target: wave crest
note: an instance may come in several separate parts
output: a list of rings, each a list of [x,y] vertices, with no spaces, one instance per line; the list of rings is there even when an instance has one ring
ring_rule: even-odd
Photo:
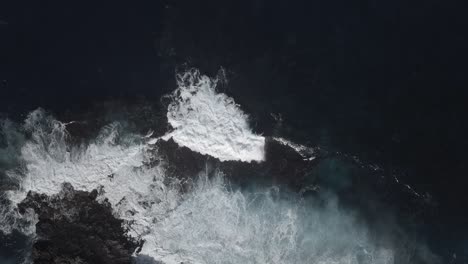
[[[173,92],[172,97],[173,101],[169,104],[167,116],[169,124],[175,129],[164,137],[164,139],[173,138],[175,142],[180,145],[185,146],[197,152],[215,157],[223,161],[229,160],[252,161],[264,161],[264,149],[265,141],[264,137],[254,134],[250,129],[247,116],[240,108],[231,97],[216,91],[217,79],[212,79],[205,75],[201,75],[198,70],[192,69],[192,70],[177,74],[177,82],[178,88]]]

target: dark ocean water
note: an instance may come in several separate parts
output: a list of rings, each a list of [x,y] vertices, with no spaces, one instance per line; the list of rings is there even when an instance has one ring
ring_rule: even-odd
[[[378,164],[386,178],[396,176],[419,193],[431,197],[429,209],[423,208],[415,223],[403,223],[411,230],[426,240],[432,251],[448,259],[457,254],[459,263],[468,257],[468,203],[467,156],[468,140],[467,103],[468,98],[466,66],[468,20],[460,3],[453,1],[280,1],[173,1],[165,0],[146,5],[122,3],[102,4],[39,2],[0,5],[0,113],[20,122],[28,112],[41,106],[62,119],[90,111],[96,105],[106,101],[115,101],[127,105],[146,103],[158,105],[161,96],[175,89],[174,72],[185,67],[196,67],[212,77],[223,67],[229,82],[220,85],[219,90],[233,97],[249,115],[254,130],[267,136],[280,135],[301,143],[320,147],[330,153],[342,153],[320,165],[321,177],[331,179],[329,183],[335,189],[346,188],[346,179],[358,165],[348,157],[357,156],[363,165]],[[419,200],[406,195],[396,195],[384,203],[398,215],[407,216],[405,205]],[[351,205],[359,207],[361,196],[350,199]],[[11,252],[12,246],[4,243],[3,252]],[[283,121],[280,126],[273,116],[279,114]]]

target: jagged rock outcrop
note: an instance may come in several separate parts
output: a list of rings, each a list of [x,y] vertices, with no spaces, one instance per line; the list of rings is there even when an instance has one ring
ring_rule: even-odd
[[[59,194],[51,196],[29,192],[27,198],[18,206],[21,214],[29,208],[34,209],[38,216],[38,221],[36,225],[37,239],[33,245],[32,260],[35,264],[67,263],[74,264],[94,263],[99,264],[126,264],[132,262],[131,255],[142,243],[126,236],[122,225],[123,221],[113,216],[110,205],[106,202],[95,201],[99,191],[86,192],[74,190],[70,184],[65,183],[62,190]]]
[[[298,192],[304,185],[304,181],[308,176],[311,169],[315,167],[320,157],[315,157],[311,159],[306,159],[291,147],[283,144],[272,138],[266,138],[265,151],[265,160],[261,162],[221,161],[208,155],[204,155],[193,151],[186,147],[180,146],[171,139],[167,141],[159,140],[157,148],[158,156],[162,158],[167,165],[167,171],[168,175],[180,178],[192,178],[197,176],[201,172],[211,173],[214,169],[219,169],[228,177],[230,181],[241,186],[255,182],[261,184],[265,184],[269,185],[273,184],[284,185]]]

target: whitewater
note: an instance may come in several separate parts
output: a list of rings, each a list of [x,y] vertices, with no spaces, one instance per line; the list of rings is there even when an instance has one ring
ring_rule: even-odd
[[[172,128],[163,136],[154,136],[150,131],[143,135],[128,131],[120,122],[113,122],[103,127],[98,135],[85,144],[72,144],[67,129],[70,123],[61,122],[41,108],[30,113],[22,125],[13,126],[8,122],[2,122],[2,132],[11,136],[11,147],[15,137],[21,136],[23,140],[7,151],[15,154],[21,166],[6,171],[8,178],[18,184],[16,188],[4,192],[10,204],[1,207],[0,226],[3,233],[11,233],[14,228],[34,238],[36,217],[33,211],[21,216],[16,207],[30,191],[51,196],[59,193],[63,183],[70,183],[77,190],[88,191],[99,190],[98,201],[109,201],[115,216],[123,220],[130,236],[144,241],[141,251],[134,254],[137,262],[144,263],[149,258],[166,264],[193,263],[281,263],[360,264],[365,263],[386,264],[395,263],[397,248],[396,244],[383,242],[384,238],[369,234],[368,228],[353,212],[341,208],[336,197],[329,193],[326,204],[316,203],[313,198],[304,198],[297,194],[282,191],[276,186],[242,189],[230,184],[229,177],[221,169],[211,173],[201,171],[191,176],[190,188],[182,188],[187,179],[168,176],[165,161],[160,155],[157,141],[172,139],[179,145],[199,153],[209,155],[222,161],[265,162],[265,138],[252,132],[249,125],[248,116],[233,99],[215,89],[217,80],[200,74],[197,70],[191,70],[178,75],[178,88],[169,96],[172,100],[167,109],[168,122]],[[306,148],[282,138],[276,140],[297,150],[306,158]],[[409,263],[400,257],[400,263]]]
[[[167,120],[175,130],[166,135],[164,139],[172,138],[180,145],[188,147],[194,151],[212,156],[224,161],[229,160],[252,161],[264,161],[264,150],[265,138],[251,132],[248,122],[248,117],[233,100],[233,99],[222,93],[217,93],[215,89],[218,79],[212,79],[207,76],[201,75],[198,70],[193,69],[177,75],[177,80],[178,88],[174,91],[172,103],[168,107]]]

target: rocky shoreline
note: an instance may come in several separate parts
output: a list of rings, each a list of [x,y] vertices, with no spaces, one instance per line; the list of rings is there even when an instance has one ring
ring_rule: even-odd
[[[64,182],[62,190],[58,195],[48,196],[30,192],[25,200],[18,205],[20,213],[25,213],[28,208],[34,209],[38,217],[36,228],[37,238],[34,243],[31,258],[32,262],[38,264],[64,263],[75,264],[87,263],[114,264],[124,264],[132,262],[132,255],[143,242],[137,241],[125,235],[126,231],[123,227],[123,220],[118,219],[113,216],[110,204],[106,202],[97,202],[98,191],[87,192],[74,190],[70,184]]]

